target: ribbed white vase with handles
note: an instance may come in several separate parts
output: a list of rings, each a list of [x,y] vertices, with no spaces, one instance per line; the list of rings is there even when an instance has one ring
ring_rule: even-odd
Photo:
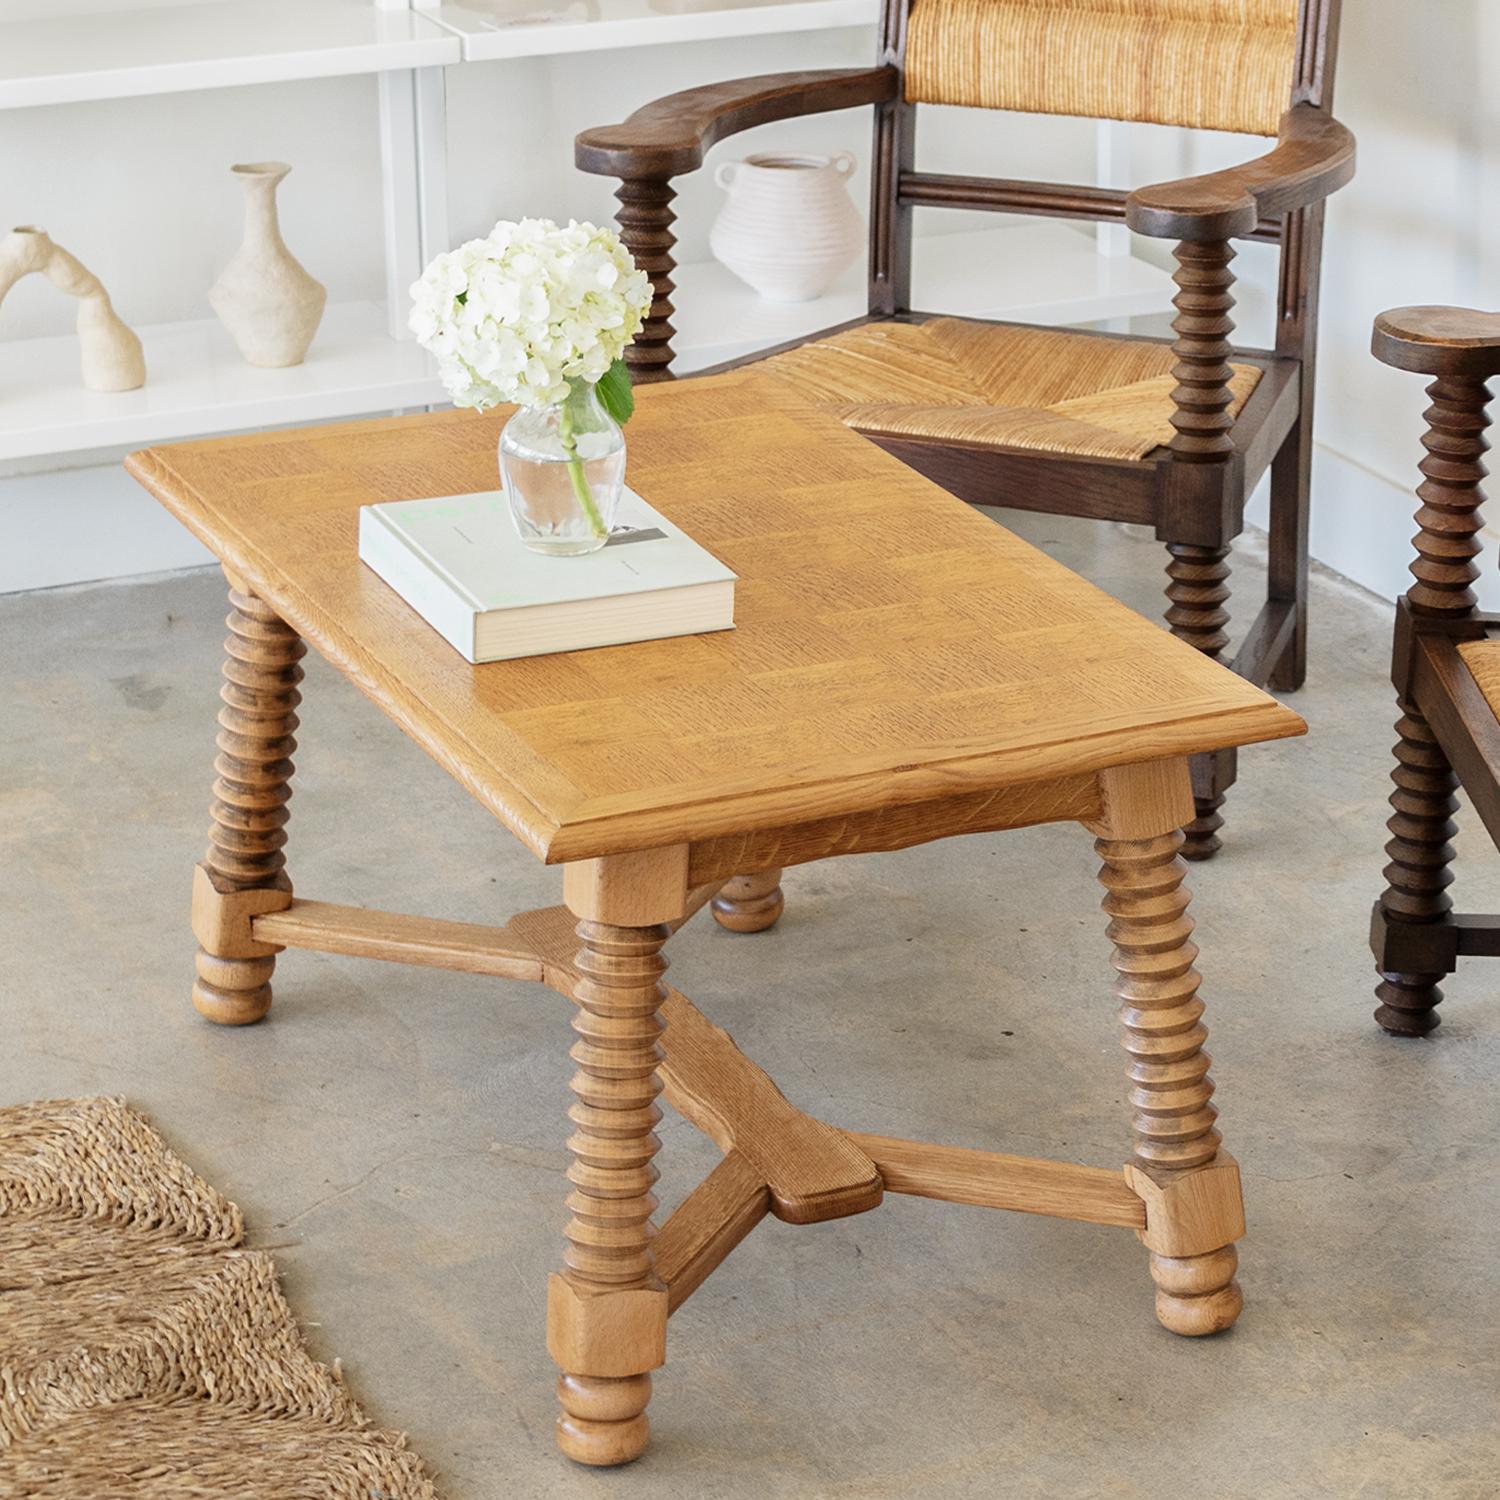
[[[292,168],[284,162],[239,163],[230,169],[245,190],[245,227],[242,245],[209,292],[210,303],[249,364],[277,368],[301,363],[319,326],[326,300],[326,289],[305,270],[287,248],[281,236],[276,203],[277,186]]]
[[[865,243],[864,223],[846,187],[856,163],[849,152],[840,152],[830,156],[762,153],[719,165],[714,178],[728,197],[710,231],[710,247],[717,260],[769,301],[800,302],[818,298],[859,255]]]

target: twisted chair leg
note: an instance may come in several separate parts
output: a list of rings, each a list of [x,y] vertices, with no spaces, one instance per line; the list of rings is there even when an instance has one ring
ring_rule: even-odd
[[[1185,241],[1175,246],[1175,357],[1171,447],[1175,464],[1222,466],[1234,455],[1231,381],[1233,249],[1226,241]],[[1229,548],[1169,542],[1167,621],[1174,635],[1216,659],[1228,642]],[[1196,815],[1185,831],[1184,858],[1207,860],[1219,849],[1223,790],[1217,787],[1208,795],[1195,798]]]
[[[1226,628],[1230,617],[1225,606],[1230,596],[1229,549],[1169,543],[1167,622],[1173,634],[1215,660],[1228,643]],[[1208,794],[1195,797],[1196,818],[1184,828],[1183,857],[1190,860],[1208,860],[1222,845],[1217,833],[1224,823],[1219,811],[1225,800],[1224,792],[1216,787]]]
[[[1219,1331],[1235,1322],[1244,1300],[1234,1279],[1238,1257],[1232,1241],[1240,1231],[1237,1174],[1218,1166],[1220,1140],[1214,1108],[1198,975],[1180,850],[1183,836],[1175,832],[1142,839],[1098,838],[1095,847],[1103,863],[1100,878],[1106,889],[1105,899],[1126,1051],[1134,1147],[1132,1169],[1150,1194],[1160,1195],[1162,1220],[1171,1216],[1178,1186],[1206,1172],[1205,1191],[1183,1196],[1188,1204],[1226,1194],[1220,1237],[1214,1217],[1175,1238],[1147,1238],[1158,1320],[1171,1331],[1192,1337]],[[1193,1253],[1168,1253],[1157,1245],[1192,1245]],[[1165,1222],[1154,1231],[1160,1236],[1170,1227]],[[1223,1184],[1232,1176],[1232,1192]]]
[[[232,579],[221,698],[210,837],[202,868],[220,892],[291,889],[284,857],[299,693],[305,644],[268,606]],[[218,1024],[239,1025],[260,1021],[271,1007],[274,956],[228,956],[214,953],[199,944],[192,1001],[201,1015]]]
[[[676,216],[671,206],[677,192],[669,179],[624,179],[616,190],[619,207],[616,215],[622,240],[639,268],[649,276],[654,296],[641,330],[626,350],[625,358],[634,382],[645,383],[671,378],[672,342],[675,332],[672,321],[676,238],[672,228]]]

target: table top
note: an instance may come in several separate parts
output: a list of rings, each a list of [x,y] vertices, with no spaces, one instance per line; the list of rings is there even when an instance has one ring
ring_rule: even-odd
[[[496,439],[506,413],[445,412],[163,446],[131,455],[129,470],[240,577],[545,861],[557,862],[785,826],[1303,733],[1300,717],[857,436],[750,371],[644,387],[627,433],[631,485],[739,574],[734,631],[471,666],[356,558],[357,509],[362,503],[489,490],[497,484]]]

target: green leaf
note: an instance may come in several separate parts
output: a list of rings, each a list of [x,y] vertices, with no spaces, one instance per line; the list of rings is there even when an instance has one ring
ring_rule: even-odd
[[[623,359],[616,359],[596,385],[596,391],[601,404],[613,419],[622,426],[630,419],[634,410],[634,400],[628,368]]]

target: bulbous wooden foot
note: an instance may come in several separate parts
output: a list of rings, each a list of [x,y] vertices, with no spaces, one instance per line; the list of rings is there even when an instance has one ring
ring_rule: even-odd
[[[234,1026],[251,1024],[264,1018],[270,1008],[272,1000],[271,978],[275,962],[274,957],[229,959],[216,956],[200,948],[196,956],[196,979],[192,989],[192,1001],[198,1013],[215,1024]]]
[[[561,1453],[576,1462],[592,1466],[612,1466],[631,1462],[645,1452],[651,1429],[645,1412],[653,1385],[649,1373],[620,1378],[596,1377],[563,1373],[557,1381],[557,1394],[563,1409],[556,1423],[556,1438]]]
[[[1150,1271],[1156,1286],[1156,1315],[1163,1326],[1175,1334],[1196,1338],[1224,1331],[1233,1325],[1243,1307],[1243,1296],[1236,1280],[1237,1252],[1232,1244],[1207,1254],[1185,1257],[1171,1257],[1155,1253],[1149,1256]]]
[[[749,875],[738,876],[728,882],[710,904],[713,916],[720,926],[734,932],[751,933],[765,930],[774,925],[784,910],[784,897],[780,887],[781,869],[773,869]]]

